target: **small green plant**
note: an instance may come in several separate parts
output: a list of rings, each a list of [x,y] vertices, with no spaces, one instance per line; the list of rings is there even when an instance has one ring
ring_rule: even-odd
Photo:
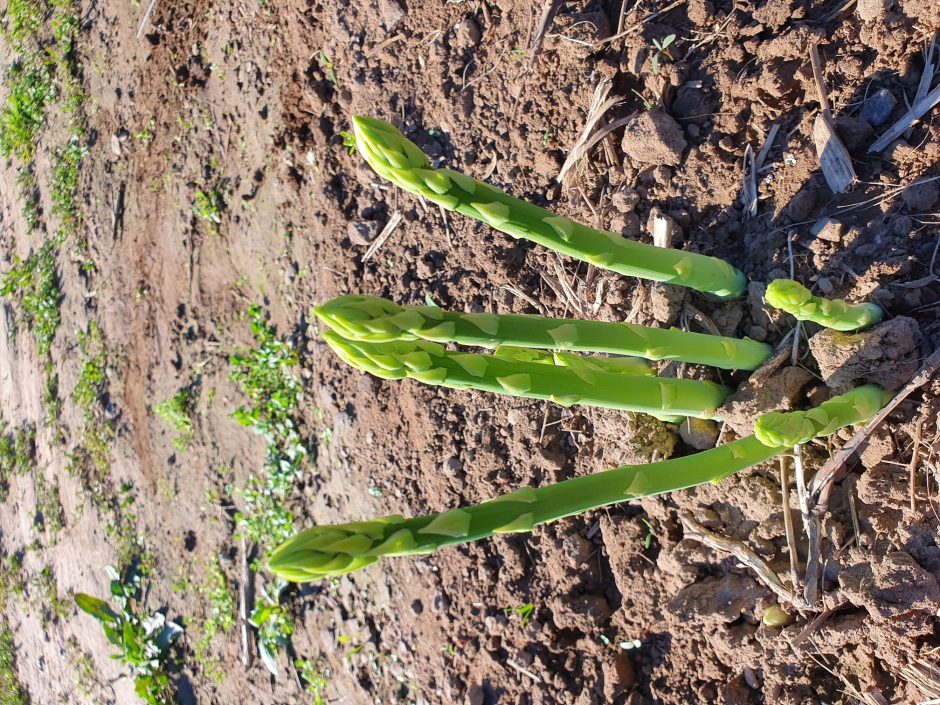
[[[618,234],[597,230],[511,196],[485,183],[453,170],[433,168],[427,156],[391,124],[374,118],[355,116],[353,122],[357,150],[379,175],[405,190],[425,198],[445,209],[459,212],[516,238],[526,239],[566,255],[621,274],[688,287],[724,299],[735,299],[743,293],[747,282],[744,275],[723,260],[691,252],[648,245],[624,238]]]
[[[661,67],[661,61],[664,56],[670,60],[674,59],[668,49],[676,39],[676,34],[670,34],[661,41],[654,38],[652,41],[656,49],[651,61],[652,74],[655,76],[659,74]]]
[[[329,684],[327,676],[315,668],[309,659],[295,659],[295,666],[304,685],[306,693],[311,696],[310,702],[314,705],[325,705],[324,693]]]
[[[642,523],[646,526],[647,532],[644,538],[644,549],[649,550],[652,546],[653,542],[656,537],[653,524],[647,519],[641,518]]]
[[[180,452],[187,450],[194,437],[194,424],[193,417],[194,407],[193,391],[189,388],[184,388],[173,396],[157,404],[154,409],[161,419],[177,431],[177,435],[173,438],[173,445]]]
[[[231,632],[235,625],[236,608],[234,598],[227,579],[222,569],[220,560],[216,557],[206,564],[206,582],[198,589],[207,604],[206,616],[202,621],[202,636],[197,642],[194,649],[197,662],[202,664],[208,676],[217,683],[221,682],[223,674],[220,662],[212,656],[212,646],[219,635]]]
[[[13,634],[2,617],[0,617],[0,705],[29,705],[30,701],[28,695],[21,685],[16,672],[16,658]]]
[[[504,608],[504,612],[507,617],[518,616],[520,628],[525,628],[530,620],[534,613],[534,603],[524,603],[512,608]]]
[[[334,62],[321,50],[318,56],[320,63],[327,75],[331,83],[338,86],[338,81],[334,66]]]
[[[201,219],[210,224],[210,228],[213,230],[222,223],[221,216],[227,205],[227,200],[224,191],[218,187],[204,189],[197,189],[195,195],[193,209],[194,213]]]
[[[753,435],[693,455],[649,464],[625,466],[604,472],[579,477],[538,488],[526,487],[481,504],[412,519],[390,516],[369,521],[307,528],[277,548],[272,554],[268,566],[284,579],[302,582],[339,575],[367,566],[384,556],[425,555],[444,545],[468,542],[495,535],[528,532],[538,525],[607,505],[678,490],[708,482],[717,482],[729,475],[776,456],[819,435],[828,435],[847,425],[869,420],[891,396],[876,386],[867,385],[830,400],[809,411],[771,412],[759,417]]]
[[[342,138],[342,144],[347,150],[350,155],[354,155],[356,152],[356,139],[353,133],[346,131],[342,131],[339,133]]]
[[[268,670],[276,677],[279,672],[277,661],[277,652],[288,645],[293,632],[293,622],[285,609],[280,603],[281,595],[288,585],[285,581],[278,581],[276,585],[261,587],[255,607],[248,621],[257,629],[258,635],[257,639],[259,651],[262,661]]]
[[[0,154],[8,158],[15,158],[25,165],[34,158],[39,132],[44,122],[46,107],[54,95],[54,86],[52,74],[44,63],[30,55],[13,64],[8,70],[5,80],[8,92],[7,99],[0,109]]]
[[[9,490],[9,478],[13,475],[25,476],[31,473],[35,466],[35,428],[27,423],[8,432],[5,425],[0,424],[0,502],[5,501]]]
[[[884,312],[877,304],[872,303],[850,304],[841,299],[828,299],[812,295],[808,289],[796,281],[782,279],[771,282],[766,289],[765,298],[770,305],[785,311],[801,321],[811,321],[828,328],[840,331],[853,331],[865,328],[882,320]]]
[[[111,579],[110,591],[117,608],[112,608],[107,602],[85,594],[75,595],[75,602],[79,608],[99,621],[109,642],[121,650],[113,657],[129,668],[135,681],[135,689],[138,696],[149,705],[170,705],[173,701],[174,689],[166,672],[172,645],[184,631],[180,626],[166,618],[160,611],[147,615],[142,602],[143,590],[141,576],[135,571],[130,571],[122,576],[113,568],[109,567],[108,572]]]
[[[39,356],[44,356],[49,353],[61,320],[60,312],[61,294],[56,271],[55,250],[53,243],[47,240],[24,261],[15,256],[12,259],[13,264],[0,280],[0,295],[7,296],[15,295],[19,298],[26,321],[33,331]]]
[[[34,35],[42,28],[43,20],[43,7],[35,0],[8,0],[6,8],[4,38],[18,51],[23,51],[34,39]]]

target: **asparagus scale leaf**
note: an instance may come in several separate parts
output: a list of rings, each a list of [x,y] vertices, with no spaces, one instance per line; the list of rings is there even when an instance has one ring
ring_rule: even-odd
[[[347,339],[365,342],[386,342],[421,339],[429,341],[491,348],[505,346],[633,356],[653,360],[675,360],[727,369],[754,370],[769,358],[772,347],[756,341],[649,327],[633,324],[551,318],[531,315],[451,312],[434,306],[400,306],[386,299],[361,295],[347,295],[338,297],[314,309],[319,318]]]
[[[826,402],[812,410],[764,414],[756,423],[755,434],[713,449],[677,459],[623,467],[538,488],[525,487],[482,504],[410,519],[395,515],[367,521],[308,528],[279,546],[272,554],[268,565],[275,573],[290,581],[303,582],[339,575],[367,566],[382,557],[427,554],[442,546],[472,541],[499,534],[529,532],[537,525],[614,503],[665,493],[709,482],[717,482],[729,475],[776,456],[793,446],[871,418],[887,400],[887,394],[875,385],[866,385]]]
[[[480,221],[513,237],[525,239],[572,257],[621,274],[687,287],[710,294],[720,299],[732,299],[742,295],[747,280],[742,273],[723,260],[700,254],[649,245],[629,240],[615,233],[594,229],[511,196],[483,182],[453,170],[432,168],[427,156],[390,123],[370,117],[356,116],[353,120],[356,147],[376,173],[403,189],[427,199],[448,210],[456,211]]]
[[[770,305],[785,311],[801,321],[811,321],[828,328],[843,331],[852,331],[861,329],[882,321],[884,311],[875,303],[850,304],[841,299],[828,299],[813,295],[806,287],[793,280],[781,279],[770,282],[764,296]]]
[[[373,343],[349,340],[332,331],[326,331],[321,335],[338,356],[352,366],[385,379],[411,378],[428,384],[460,389],[471,389],[553,401],[564,406],[580,404],[659,415],[714,418],[727,393],[726,388],[709,381],[652,377],[612,371],[610,365],[602,358],[568,356],[560,359],[561,364],[545,364],[545,359],[524,359],[534,352],[509,348],[497,355],[456,352],[447,350],[441,344],[422,340]]]

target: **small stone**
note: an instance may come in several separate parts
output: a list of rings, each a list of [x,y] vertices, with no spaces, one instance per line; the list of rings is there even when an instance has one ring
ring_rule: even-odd
[[[110,145],[111,149],[115,156],[121,156],[122,150],[122,145],[119,137],[117,133],[111,135],[110,141]]]
[[[872,127],[869,122],[863,119],[849,116],[840,117],[836,122],[836,127],[838,134],[846,148],[851,152],[861,150],[868,147],[872,139],[874,132]]]
[[[753,325],[748,328],[748,337],[756,341],[761,342],[765,340],[767,336],[767,331],[764,327],[757,325]]]
[[[902,198],[906,205],[912,212],[919,213],[925,212],[931,209],[940,194],[940,188],[937,181],[924,181],[907,187],[902,193]]]
[[[841,241],[842,235],[842,224],[833,218],[826,217],[816,221],[811,228],[811,233],[821,239],[837,243]]]
[[[610,229],[614,232],[619,233],[629,239],[633,239],[639,236],[641,227],[640,220],[636,213],[632,213],[617,214],[612,217],[610,223]]]
[[[467,18],[461,22],[454,28],[455,38],[455,45],[460,48],[467,48],[475,46],[480,42],[481,34],[479,27],[473,19]]]
[[[826,295],[830,294],[833,290],[833,286],[829,279],[825,277],[820,277],[817,281],[817,286],[822,294]]]
[[[894,235],[901,236],[907,236],[913,231],[913,221],[911,217],[903,214],[895,217],[890,223],[891,231]]]
[[[719,433],[719,429],[716,423],[710,420],[688,417],[684,419],[679,428],[679,434],[683,441],[696,450],[705,450],[713,447],[717,441]]]
[[[897,103],[897,99],[888,89],[882,88],[867,98],[864,103],[861,113],[862,117],[875,127],[879,126],[886,122]]]
[[[676,165],[680,163],[683,152],[687,145],[682,129],[670,115],[658,110],[650,110],[635,115],[626,125],[621,145],[624,152],[635,162],[647,164],[657,164]]]
[[[865,22],[873,22],[884,18],[887,13],[888,7],[888,0],[858,0],[856,8],[856,11],[860,19]]]
[[[640,199],[635,189],[625,186],[614,193],[611,199],[612,206],[621,213],[628,213],[633,212]]]
[[[809,190],[802,190],[793,197],[787,207],[787,214],[794,222],[801,222],[807,219],[815,206],[817,198],[815,191]]]
[[[450,457],[444,464],[444,468],[448,473],[453,475],[458,473],[463,470],[463,464],[459,458],[455,457]]]
[[[378,14],[380,22],[386,31],[390,32],[396,28],[405,17],[405,12],[399,0],[378,0]]]
[[[467,705],[483,705],[485,701],[485,693],[482,686],[478,684],[474,684],[469,687],[466,696],[466,701]]]
[[[347,234],[352,244],[359,246],[368,246],[377,236],[379,232],[379,223],[375,221],[350,221],[347,226]]]
[[[653,179],[659,184],[664,186],[669,184],[673,177],[672,169],[664,165],[657,165],[653,171]]]
[[[685,132],[689,139],[697,139],[701,133],[701,129],[697,124],[691,123],[686,126]]]

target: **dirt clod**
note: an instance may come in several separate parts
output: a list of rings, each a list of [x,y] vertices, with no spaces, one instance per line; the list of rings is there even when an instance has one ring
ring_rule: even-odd
[[[687,144],[681,128],[671,116],[659,110],[650,110],[639,113],[625,125],[624,134],[621,145],[624,152],[635,162],[643,164],[655,164],[676,165],[680,163]]]
[[[919,366],[918,347],[921,336],[917,323],[911,318],[900,316],[879,324],[869,330],[854,334],[824,329],[809,339],[810,348],[827,385],[836,390],[847,390],[860,380],[876,383],[887,389],[896,389],[909,380]]]

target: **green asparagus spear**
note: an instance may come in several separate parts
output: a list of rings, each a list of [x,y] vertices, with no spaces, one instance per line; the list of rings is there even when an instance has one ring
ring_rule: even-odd
[[[434,306],[400,306],[384,298],[347,294],[315,308],[317,316],[347,339],[369,342],[422,339],[437,342],[486,347],[511,346],[635,356],[653,360],[674,360],[709,365],[725,369],[754,370],[769,359],[771,346],[745,338],[740,339],[648,327],[634,324],[550,318],[530,315],[450,312]]]
[[[693,288],[721,299],[732,299],[741,295],[746,285],[745,276],[723,260],[700,254],[648,245],[626,239],[615,233],[597,230],[516,198],[473,178],[449,169],[433,169],[424,153],[391,124],[374,118],[357,116],[353,120],[356,148],[379,175],[403,189],[427,199],[443,207],[479,220],[513,237],[526,239],[572,257],[621,274]]]
[[[411,378],[429,384],[461,389],[472,389],[553,401],[562,405],[583,404],[657,415],[713,417],[727,394],[726,388],[709,381],[651,377],[622,374],[595,362],[595,358],[569,356],[567,367],[500,355],[488,355],[448,351],[440,344],[421,340],[374,343],[347,340],[333,331],[325,331],[322,336],[340,358],[354,367],[385,379]]]
[[[383,557],[427,554],[442,546],[472,541],[498,534],[529,532],[534,526],[607,505],[687,488],[707,482],[717,482],[731,474],[771,458],[796,445],[851,424],[862,423],[873,416],[889,397],[875,385],[867,385],[824,403],[809,411],[765,414],[757,422],[754,435],[694,455],[648,464],[627,466],[538,488],[526,487],[482,504],[411,519],[393,515],[369,521],[307,528],[273,551],[269,564],[273,572],[288,580],[304,582],[351,572]]]
[[[785,279],[772,281],[768,286],[765,295],[766,300],[771,306],[785,311],[801,321],[812,321],[825,327],[841,331],[854,331],[879,322],[883,317],[883,310],[875,303],[850,304],[841,299],[828,299],[812,295],[808,289],[796,281]]]

